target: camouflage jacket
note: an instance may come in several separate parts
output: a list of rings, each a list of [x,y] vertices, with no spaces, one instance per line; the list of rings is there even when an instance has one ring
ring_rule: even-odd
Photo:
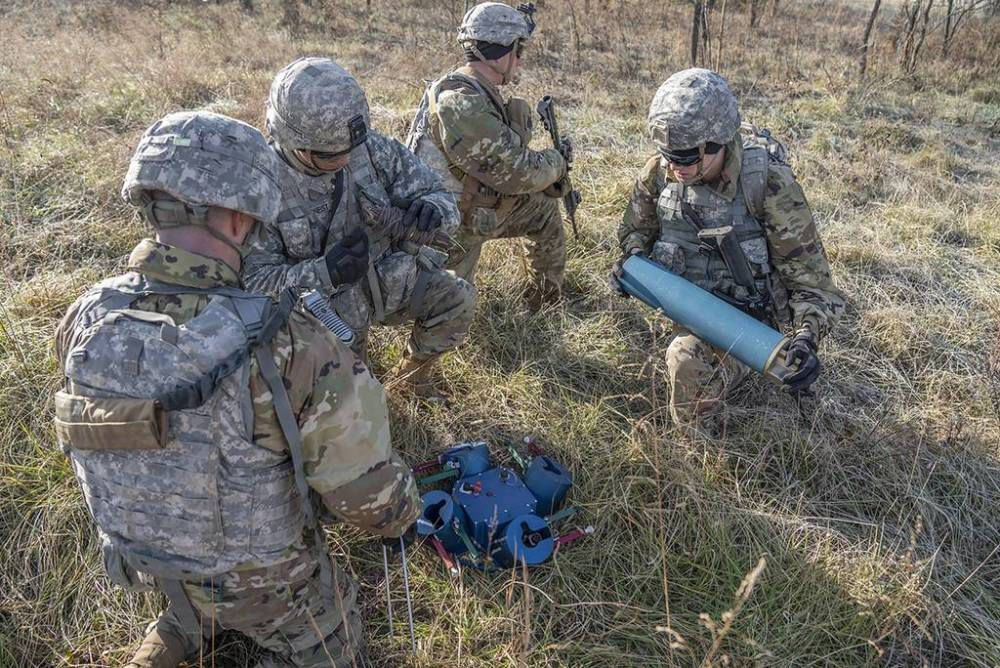
[[[252,252],[245,260],[242,277],[245,286],[252,291],[273,295],[288,287],[315,289],[330,293],[333,289],[325,260],[326,250],[349,231],[359,226],[367,226],[372,246],[370,252],[373,264],[377,265],[396,251],[378,212],[389,206],[405,209],[412,200],[420,198],[431,202],[442,215],[442,230],[450,235],[457,231],[459,215],[452,195],[446,190],[437,174],[400,143],[375,132],[369,132],[367,142],[352,151],[349,165],[338,173],[310,176],[289,166],[281,172],[282,204],[276,223],[260,226],[251,241]],[[363,324],[335,303],[336,309],[355,329]],[[354,300],[365,299],[356,283]],[[349,188],[337,187],[346,182]],[[367,311],[358,304],[355,309]]]
[[[421,505],[415,482],[407,466],[391,449],[388,417],[383,389],[364,364],[315,318],[294,310],[287,323],[270,343],[276,364],[283,377],[300,427],[307,481],[331,514],[353,526],[384,536],[399,536],[419,515]],[[128,268],[154,280],[199,289],[238,285],[238,276],[226,263],[146,239],[132,251]],[[287,453],[287,445],[271,402],[269,388],[252,359],[249,386],[253,407],[254,444],[278,453]],[[200,292],[190,294],[141,296],[130,308],[170,315],[179,324],[190,320],[208,305],[212,295]],[[56,351],[60,364],[64,361],[78,315],[79,300],[69,310],[56,331]]]
[[[845,297],[833,282],[827,257],[805,196],[789,167],[771,161],[767,166],[763,203],[764,217],[762,223],[765,234],[769,261],[787,293],[787,303],[791,313],[791,323],[795,327],[808,323],[815,333],[822,338],[836,324],[845,309]],[[670,174],[665,160],[658,154],[649,159],[636,180],[630,201],[618,230],[618,239],[624,253],[635,249],[650,254],[661,233],[662,212],[657,210],[661,195],[674,180]],[[719,182],[711,187],[717,195],[731,202],[740,194],[740,177],[743,149],[738,140],[726,146],[726,159]]]
[[[447,169],[455,180],[462,181],[466,175],[502,195],[515,195],[540,192],[560,179],[566,171],[566,163],[560,153],[552,148],[536,151],[529,148],[532,112],[524,101],[515,98],[505,103],[497,87],[473,69],[465,66],[435,82],[429,90],[427,128],[428,138],[444,156]],[[425,158],[440,172],[443,168],[430,158]],[[417,154],[424,158],[424,151],[417,143]],[[420,140],[411,138],[411,146]]]

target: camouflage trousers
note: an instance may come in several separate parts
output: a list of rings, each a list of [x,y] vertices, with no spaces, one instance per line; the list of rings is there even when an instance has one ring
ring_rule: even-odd
[[[713,430],[725,398],[746,379],[749,373],[748,367],[685,330],[679,330],[668,347],[666,354],[667,372],[670,390],[670,411],[674,424],[684,428]]]
[[[474,282],[475,269],[484,243],[492,239],[526,237],[526,250],[534,281],[537,287],[560,290],[565,270],[566,244],[558,198],[549,198],[540,192],[502,199],[497,209],[476,208],[468,213],[462,223],[456,236],[462,251],[456,250],[451,253],[448,266],[470,283]]]
[[[409,352],[418,357],[428,357],[455,349],[466,340],[475,313],[476,290],[470,283],[445,269],[426,269],[424,279],[418,274],[418,286],[421,279],[425,281],[422,295],[407,294],[402,306],[372,324],[399,325],[412,321],[413,327],[408,344]],[[368,328],[355,330],[355,342],[351,347],[363,360],[367,360],[367,348]]]
[[[184,583],[185,593],[202,621],[202,633],[184,626],[177,603],[173,602],[156,622],[159,629],[184,639],[189,657],[210,657],[214,630],[222,629],[239,631],[270,652],[269,656],[258,664],[261,668],[278,667],[363,667],[365,663],[361,649],[361,620],[356,601],[357,587],[353,580],[333,562],[334,600],[332,608],[322,594],[319,565],[314,551],[302,548],[292,558],[271,566],[232,571],[200,584]]]

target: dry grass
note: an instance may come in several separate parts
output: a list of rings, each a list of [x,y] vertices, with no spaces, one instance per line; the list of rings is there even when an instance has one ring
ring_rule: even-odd
[[[431,553],[417,554],[412,565],[420,656],[407,659],[408,640],[387,637],[379,553],[372,539],[337,530],[330,539],[362,583],[368,645],[377,665],[484,666],[822,665],[987,666],[1000,665],[1000,438],[1000,228],[998,21],[971,22],[951,61],[926,61],[912,78],[897,74],[885,16],[864,86],[852,80],[865,8],[798,0],[751,34],[739,2],[729,2],[722,67],[742,97],[746,116],[786,139],[821,225],[836,276],[852,301],[843,325],[824,346],[825,371],[816,400],[801,409],[758,381],[741,391],[729,409],[725,436],[711,443],[678,439],[665,420],[662,357],[670,325],[609,294],[603,279],[614,257],[613,231],[647,147],[642,133],[645,109],[658,82],[685,65],[688,7],[683,4],[550,0],[544,4],[521,95],[554,94],[578,146],[577,178],[585,196],[579,242],[571,241],[567,303],[533,316],[516,299],[525,279],[503,243],[489,247],[479,276],[482,296],[470,343],[446,362],[458,401],[453,407],[414,405],[391,396],[397,446],[415,461],[457,440],[534,434],[577,472],[574,495],[598,533],[527,575],[467,573],[451,583]],[[0,10],[0,260],[4,268],[0,315],[0,666],[119,666],[161,604],[157,596],[126,595],[103,580],[90,524],[66,460],[52,445],[50,397],[58,381],[48,342],[60,313],[89,283],[118,269],[143,230],[116,196],[126,159],[143,128],[166,111],[211,107],[259,125],[270,76],[298,54],[327,54],[342,60],[367,87],[379,129],[400,137],[421,93],[420,82],[456,64],[453,30],[463,3],[374,2],[371,16],[357,3],[312,0],[296,37],[277,25],[278,8],[267,3],[255,17],[240,15],[236,4],[19,2]],[[399,353],[403,332],[380,331],[375,366],[386,370]],[[254,649],[227,635],[214,665],[245,665]]]

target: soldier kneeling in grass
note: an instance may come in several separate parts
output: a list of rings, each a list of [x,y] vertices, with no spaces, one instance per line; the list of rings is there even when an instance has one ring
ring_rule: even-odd
[[[247,236],[258,223],[272,223],[280,210],[279,161],[259,131],[238,121],[211,113],[179,113],[166,116],[147,130],[132,159],[122,193],[157,231],[132,251],[128,272],[95,285],[74,303],[57,330],[57,351],[67,382],[56,398],[56,429],[60,445],[69,456],[103,543],[105,567],[112,580],[133,590],[160,589],[170,605],[151,626],[130,668],[171,668],[192,657],[209,655],[215,628],[240,630],[270,652],[261,666],[362,666],[361,623],[355,582],[329,556],[312,498],[341,521],[385,537],[399,537],[420,513],[420,500],[409,468],[391,451],[384,391],[359,358],[316,319],[296,307],[297,296],[286,291],[278,302],[240,290],[238,274]]]
[[[616,263],[611,282],[617,288],[623,260],[640,253],[765,323],[792,331],[786,359],[797,370],[783,379],[789,391],[805,391],[819,376],[818,345],[844,312],[844,297],[832,281],[827,257],[804,194],[785,159],[783,147],[763,132],[744,144],[736,99],[723,76],[705,69],[688,69],[672,75],[656,92],[648,116],[649,129],[658,152],[641,170],[617,235],[624,257]],[[682,328],[676,332],[667,352],[671,415],[676,425],[713,431],[725,397],[748,376],[748,367]]]

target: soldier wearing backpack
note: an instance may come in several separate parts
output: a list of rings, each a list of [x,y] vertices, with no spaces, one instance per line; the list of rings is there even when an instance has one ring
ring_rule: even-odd
[[[743,143],[737,102],[725,79],[713,71],[694,68],[675,73],[656,92],[649,111],[648,124],[657,152],[640,172],[617,236],[624,256],[613,270],[612,286],[624,258],[640,253],[761,320],[794,332],[786,357],[798,370],[784,380],[789,391],[805,391],[819,376],[818,345],[844,312],[844,297],[832,281],[828,260],[805,197],[785,159],[783,147],[765,133]],[[685,330],[677,331],[667,351],[671,414],[676,425],[711,429],[725,396],[747,376],[748,368]]]
[[[499,89],[515,80],[522,62],[523,52],[534,29],[533,8],[529,3],[515,8],[499,2],[483,2],[472,7],[464,17],[457,35],[465,53],[466,64],[429,85],[410,128],[407,145],[440,175],[457,199],[462,218],[457,234],[460,250],[451,252],[449,266],[472,283],[483,243],[492,239],[525,237],[532,278],[526,299],[533,311],[559,297],[564,275],[566,255],[565,239],[559,207],[562,192],[558,185],[568,171],[564,156],[553,147],[537,151],[530,148],[534,113],[525,99],[514,97],[505,100]]]
[[[272,223],[280,210],[279,161],[259,131],[232,118],[205,112],[168,114],[145,132],[131,161],[122,192],[157,232],[133,249],[127,273],[96,284],[74,303],[57,329],[56,347],[66,381],[56,397],[56,430],[60,446],[69,457],[101,539],[106,571],[113,581],[134,590],[158,589],[168,595],[169,607],[153,624],[129,667],[172,667],[189,657],[210,655],[215,627],[239,630],[270,651],[264,665],[300,666],[361,665],[361,622],[354,580],[330,559],[317,514],[320,508],[341,521],[384,537],[399,537],[421,511],[411,471],[390,448],[388,417],[382,388],[362,362],[316,319],[297,308],[298,295],[284,291],[277,302],[241,291],[238,275],[247,237],[257,223]]]

